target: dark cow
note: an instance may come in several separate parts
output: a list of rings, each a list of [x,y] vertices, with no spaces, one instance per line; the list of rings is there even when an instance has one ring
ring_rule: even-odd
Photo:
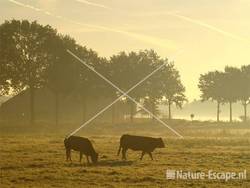
[[[160,138],[145,137],[141,136],[135,136],[129,135],[125,134],[127,135],[122,135],[120,139],[120,146],[117,155],[121,154],[120,153],[121,148],[122,150],[122,159],[125,159],[126,161],[126,152],[129,148],[130,149],[137,151],[142,151],[141,157],[141,161],[145,153],[148,153],[152,160],[153,160],[152,152],[156,149],[154,148],[164,148],[165,146],[163,140]]]
[[[92,144],[89,139],[82,137],[75,136],[71,136],[67,138],[65,138],[64,143],[66,151],[66,158],[67,162],[68,160],[72,161],[71,158],[71,149],[80,152],[80,161],[81,163],[83,153],[86,156],[88,164],[89,164],[89,158],[88,158],[90,155],[92,163],[97,163],[98,159],[98,155],[95,151]]]

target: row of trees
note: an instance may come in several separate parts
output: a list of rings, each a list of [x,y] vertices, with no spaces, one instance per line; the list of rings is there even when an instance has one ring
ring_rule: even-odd
[[[175,104],[180,107],[186,99],[184,94],[185,89],[181,82],[179,72],[175,69],[174,65],[167,60],[160,57],[153,50],[149,50],[127,53],[123,52],[112,56],[109,60],[99,57],[97,53],[78,44],[71,37],[59,34],[56,30],[49,26],[45,26],[41,25],[36,22],[30,22],[26,20],[21,21],[17,20],[6,21],[0,27],[0,94],[5,95],[15,94],[24,90],[29,89],[30,97],[30,123],[33,124],[35,119],[34,106],[35,90],[43,87],[47,87],[51,89],[55,95],[55,120],[57,124],[58,122],[59,95],[66,95],[73,91],[80,94],[82,101],[82,117],[84,122],[86,111],[86,102],[89,98],[102,97],[117,98],[121,94],[66,52],[67,48],[70,50],[100,73],[109,79],[123,90],[126,91],[139,81],[161,65],[166,64],[159,72],[147,80],[139,87],[133,90],[129,95],[138,101],[143,103],[147,108],[155,113],[157,104],[163,100],[169,105],[169,118],[171,118],[171,105]],[[125,102],[129,103],[131,107],[130,114],[131,122],[136,112],[134,103],[125,97]]]
[[[217,71],[209,72],[200,76],[199,83],[198,87],[199,87],[202,94],[201,97],[203,101],[208,100],[217,101],[217,121],[221,120],[220,119],[220,105],[225,103],[229,103],[230,111],[230,122],[232,122],[232,107],[233,103],[240,101],[244,108],[244,121],[247,121],[247,107],[250,102],[250,65],[247,65],[240,68],[230,67],[226,66],[224,71]]]

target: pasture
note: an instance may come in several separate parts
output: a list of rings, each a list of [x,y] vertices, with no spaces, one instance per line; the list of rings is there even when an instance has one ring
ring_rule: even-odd
[[[61,125],[59,129],[52,128],[51,126],[42,124],[32,128],[23,126],[18,127],[1,125],[1,154],[0,158],[1,174],[1,180],[0,185],[2,188],[9,187],[250,187],[250,124],[235,123],[231,124],[225,123],[220,124],[207,122],[174,121],[168,122],[186,138],[180,139],[176,137],[165,128],[156,123],[143,121],[141,122],[117,124],[113,125],[107,124],[96,124],[90,125],[82,129],[77,135],[90,138],[96,150],[99,154],[99,163],[96,165],[87,165],[85,156],[82,164],[79,164],[79,156],[78,152],[72,152],[73,163],[65,162],[65,152],[63,142],[65,135],[76,126]],[[158,137],[162,137],[167,148],[157,149],[153,153],[154,161],[152,161],[147,154],[142,161],[139,160],[140,152],[128,150],[128,161],[121,160],[121,156],[117,156],[120,135],[125,133]],[[247,180],[231,180],[227,181],[221,180],[166,180],[166,169],[179,170],[197,172],[206,172],[209,170],[231,172],[239,172],[247,169]]]

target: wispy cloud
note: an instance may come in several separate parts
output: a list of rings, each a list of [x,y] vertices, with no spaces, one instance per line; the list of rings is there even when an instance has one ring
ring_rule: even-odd
[[[178,13],[170,12],[165,13],[168,15],[170,15],[183,20],[189,22],[193,24],[195,24],[208,29],[212,31],[214,31],[227,37],[237,40],[245,42],[249,42],[250,41],[246,38],[232,33],[221,29],[217,27],[206,23],[200,20],[195,19],[185,16],[182,15]]]
[[[9,2],[11,2],[17,5],[24,7],[29,8],[36,11],[42,11],[42,9],[37,8],[30,5],[24,4],[14,0],[9,0]]]
[[[50,12],[43,9],[37,8],[33,6],[26,4],[24,4],[14,0],[7,0],[10,2],[22,7],[28,8],[42,13],[52,17],[66,21],[70,23],[78,25],[84,27],[86,27],[99,30],[100,31],[107,31],[112,32],[119,33],[143,42],[158,46],[159,47],[166,49],[176,50],[178,49],[177,45],[173,42],[169,40],[163,40],[159,38],[151,36],[140,34],[123,30],[110,27],[100,26],[102,25],[87,24],[79,22],[76,21],[59,15],[56,15]]]
[[[105,5],[92,2],[85,0],[74,0],[80,3],[82,3],[88,5],[97,7],[107,9],[111,9],[111,8]]]
[[[90,24],[86,24],[72,20],[67,18],[62,18],[65,20],[74,24],[76,24],[82,26],[91,28],[96,29],[103,31],[108,31],[122,34],[135,39],[151,44],[161,47],[165,49],[169,49],[176,50],[178,49],[177,45],[173,42],[169,40],[162,40],[162,39],[146,35],[136,33],[127,31],[114,28],[97,25]]]
[[[250,43],[250,39],[246,37],[241,36],[228,31],[226,31],[218,27],[207,23],[201,20],[196,19],[186,16],[182,15],[179,11],[165,11],[161,12],[149,12],[141,14],[137,13],[136,16],[148,16],[152,17],[157,16],[166,16],[166,15],[174,17],[182,20],[207,29],[218,33],[226,37],[236,40],[246,43]]]

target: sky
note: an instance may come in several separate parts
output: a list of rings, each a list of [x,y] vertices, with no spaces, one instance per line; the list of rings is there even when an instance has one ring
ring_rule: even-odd
[[[200,92],[197,86],[200,74],[216,70],[223,70],[226,65],[239,67],[250,63],[250,0],[150,0],[81,0],[0,0],[0,24],[6,20],[15,19],[27,19],[31,21],[37,20],[41,24],[48,24],[57,29],[59,33],[68,34],[74,38],[80,44],[97,51],[99,55],[107,58],[122,51],[137,51],[147,49],[153,49],[162,57],[175,62],[175,66],[180,72],[182,81],[186,88],[186,94],[189,100],[199,99]]]

